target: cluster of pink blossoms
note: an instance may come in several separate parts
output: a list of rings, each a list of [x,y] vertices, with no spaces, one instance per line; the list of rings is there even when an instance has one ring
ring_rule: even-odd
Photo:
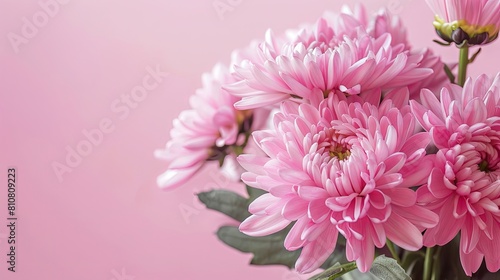
[[[353,11],[345,7],[340,14],[327,13],[314,24],[276,36],[269,30],[264,39],[235,54],[230,69],[216,67],[212,75],[204,78],[204,86],[191,101],[193,109],[185,112],[176,120],[166,149],[156,154],[169,160],[168,170],[158,178],[159,184],[168,188],[179,186],[192,176],[208,160],[238,155],[238,161],[246,171],[240,177],[247,185],[267,191],[249,206],[250,216],[240,226],[241,232],[254,236],[264,236],[280,231],[293,223],[284,243],[287,250],[303,249],[295,267],[301,273],[311,272],[320,267],[335,249],[339,234],[346,238],[346,258],[355,262],[362,273],[368,271],[374,259],[375,249],[385,247],[388,239],[403,249],[414,251],[426,246],[445,245],[460,233],[460,259],[467,275],[477,272],[484,258],[488,271],[498,271],[500,267],[500,75],[492,80],[484,75],[475,80],[469,79],[463,88],[450,83],[441,60],[428,49],[415,49],[410,46],[400,20],[383,10],[370,18],[362,6],[357,6]],[[436,16],[435,28],[441,37],[458,45],[490,43],[497,36],[500,25],[500,2],[480,0],[482,7],[474,6],[471,1],[461,1],[475,13],[470,22],[464,21],[456,0],[427,0],[436,12],[445,12],[443,17]],[[262,153],[239,155],[250,133]],[[263,120],[271,108],[279,111],[271,116],[271,125],[266,129],[251,122],[259,114]],[[478,15],[481,10],[495,24],[485,25]],[[428,154],[429,147],[435,147],[438,153]]]
[[[254,201],[248,208],[253,215],[241,224],[240,230],[249,235],[260,236],[274,233],[295,222],[283,245],[290,250],[303,249],[295,267],[299,272],[311,272],[318,268],[334,251],[339,233],[347,239],[347,260],[356,261],[361,272],[368,271],[374,259],[375,249],[385,246],[387,238],[407,250],[418,250],[423,246],[422,230],[438,225],[438,214],[417,204],[417,193],[410,188],[426,183],[433,166],[433,157],[424,152],[431,139],[428,133],[417,131],[416,122],[408,104],[410,98],[414,99],[422,87],[439,88],[448,82],[441,61],[428,50],[413,50],[406,41],[406,35],[400,21],[383,11],[369,19],[361,6],[353,11],[346,9],[340,14],[327,14],[314,25],[306,27],[287,38],[274,38],[271,34],[259,46],[254,60],[245,60],[235,67],[234,77],[239,81],[223,87],[232,94],[243,99],[235,104],[236,108],[251,109],[280,103],[281,111],[274,116],[272,129],[253,132],[254,140],[266,155],[247,154],[239,156],[239,162],[248,171],[241,176],[244,183],[268,192]]]

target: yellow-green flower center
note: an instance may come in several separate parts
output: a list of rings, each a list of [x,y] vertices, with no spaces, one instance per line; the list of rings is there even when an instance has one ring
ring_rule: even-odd
[[[479,166],[479,170],[485,172],[489,172],[488,163],[486,160],[484,160],[480,162],[478,166]]]
[[[330,148],[329,153],[330,157],[335,157],[339,160],[345,160],[349,157],[351,153],[350,150],[345,147],[344,147],[341,145],[331,145]]]

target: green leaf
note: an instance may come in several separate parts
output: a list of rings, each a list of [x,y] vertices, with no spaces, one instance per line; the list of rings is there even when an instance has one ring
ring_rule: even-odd
[[[411,280],[410,276],[408,276],[403,268],[399,265],[395,259],[389,258],[382,255],[375,259],[370,270],[371,273],[380,278],[386,280]]]
[[[236,193],[230,191],[224,190],[211,190],[213,191],[199,193],[198,196],[199,200],[206,205],[207,208],[218,211],[240,222],[250,216],[250,214],[247,209],[248,209],[248,200]]]
[[[253,253],[254,256],[250,264],[259,265],[264,265],[281,264],[290,268],[294,267],[296,261],[300,254],[300,250],[294,251],[289,251],[285,249],[283,243],[288,230],[279,232],[268,236],[258,237],[252,237],[241,233],[237,227],[229,226],[222,226],[217,233],[218,238],[226,244],[242,252]]]

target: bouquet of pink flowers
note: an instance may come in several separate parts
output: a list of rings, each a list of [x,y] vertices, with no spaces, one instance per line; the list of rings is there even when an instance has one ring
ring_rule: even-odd
[[[247,185],[248,197],[243,197],[229,190],[216,190],[198,194],[199,199],[209,208],[223,213],[241,222],[239,227],[222,226],[217,234],[223,242],[241,251],[254,253],[253,265],[284,264],[304,274],[326,269],[312,279],[335,279],[357,269],[360,278],[407,279],[495,279],[500,262],[500,75],[467,77],[467,66],[479,55],[480,47],[495,41],[500,29],[500,0],[426,0],[436,15],[434,24],[440,44],[458,48],[459,58],[457,63],[446,64],[429,49],[414,49],[410,45],[400,19],[383,10],[373,16],[368,15],[363,7],[345,8],[339,13],[327,13],[315,23],[278,35],[267,30],[264,40],[253,42],[245,49],[234,51],[230,66],[216,65],[211,74],[203,75],[203,85],[190,100],[192,109],[181,113],[175,122],[167,146],[155,155],[168,161],[168,170],[158,178],[158,184],[165,189],[175,188],[186,182],[208,161],[219,161],[222,171]]]

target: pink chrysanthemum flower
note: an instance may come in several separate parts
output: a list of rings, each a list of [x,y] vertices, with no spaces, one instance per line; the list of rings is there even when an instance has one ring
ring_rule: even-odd
[[[232,145],[241,145],[245,138],[242,133],[249,132],[252,121],[252,111],[236,111],[232,105],[239,99],[221,89],[221,84],[234,81],[227,68],[220,64],[214,67],[212,73],[206,73],[202,76],[203,88],[197,90],[195,95],[191,96],[190,103],[192,109],[181,112],[178,118],[173,121],[173,127],[170,133],[171,139],[166,145],[166,149],[155,151],[155,156],[168,162],[168,170],[157,178],[157,182],[160,187],[167,189],[173,189],[183,184],[197,172],[207,160],[222,160],[229,152]]]
[[[416,193],[409,188],[424,183],[432,166],[431,160],[425,153],[425,149],[431,138],[425,133],[414,133],[415,121],[408,108],[401,103],[407,100],[408,96],[385,100],[378,106],[369,103],[345,102],[345,95],[331,95],[322,101],[318,109],[310,104],[299,104],[286,100],[282,105],[282,111],[274,116],[274,129],[254,132],[254,139],[267,156],[241,155],[238,159],[247,172],[242,175],[242,180],[249,185],[269,192],[255,200],[248,209],[253,215],[240,224],[240,230],[248,235],[259,236],[275,233],[295,221],[285,240],[285,247],[289,250],[303,249],[295,267],[299,272],[310,272],[319,267],[334,250],[339,232],[347,238],[346,255],[348,260],[356,260],[359,269],[364,273],[370,268],[374,257],[374,247],[383,248],[387,238],[403,248],[417,251],[422,245],[421,231],[436,224],[438,217],[433,212],[416,205]]]
[[[352,39],[345,37],[343,42],[337,47],[323,49],[318,47],[310,48],[303,44],[285,44],[282,54],[275,58],[270,57],[261,68],[249,61],[240,67],[235,67],[236,74],[240,81],[224,87],[231,93],[243,99],[234,105],[239,109],[249,109],[273,104],[294,97],[299,99],[316,101],[325,97],[331,92],[340,92],[347,95],[370,94],[377,91],[386,90],[407,85],[421,80],[433,74],[431,69],[418,67],[424,56],[414,55],[404,50],[404,45],[391,46],[391,35],[386,34],[376,39],[360,31],[358,38]]]
[[[439,224],[434,228],[427,230],[424,236],[424,246],[445,245],[461,231],[460,252],[462,265],[468,276],[478,270],[484,256],[488,270],[493,271],[500,269],[500,243],[498,239],[500,232],[500,119],[500,74],[493,80],[482,74],[477,80],[468,79],[463,88],[455,86],[441,90],[441,102],[436,98],[434,94],[427,90],[422,91],[422,105],[412,100],[411,107],[419,122],[431,135],[434,143],[439,150],[436,156],[435,164],[427,184],[418,189],[418,200],[421,205],[436,212],[440,218]]]
[[[424,245],[430,247],[437,245],[443,246],[449,242],[461,231],[460,244],[460,254],[462,265],[466,274],[470,276],[478,270],[484,256],[489,271],[496,272],[500,267],[500,243],[496,240],[500,231],[500,176],[498,150],[487,145],[479,145],[475,143],[466,143],[449,148],[439,150],[436,156],[435,167],[430,176],[427,184],[418,189],[418,203],[439,215],[440,220],[437,226],[426,231],[424,235]],[[500,148],[500,141],[496,140],[496,149]]]
[[[296,31],[288,31],[288,39],[274,36],[269,30],[266,34],[266,40],[260,44],[253,55],[235,66],[235,75],[238,81],[224,87],[231,93],[243,99],[234,105],[240,109],[250,109],[278,103],[291,98],[299,102],[317,104],[331,92],[341,92],[347,95],[369,95],[380,91],[384,94],[392,89],[409,86],[411,98],[417,96],[421,86],[429,87],[444,86],[447,81],[442,62],[428,50],[411,50],[407,42],[405,29],[401,27],[399,19],[382,10],[374,18],[367,18],[365,9],[360,5],[352,11],[345,7],[340,15],[328,13],[315,24]],[[437,75],[430,77],[434,70]]]
[[[435,14],[435,18],[434,25],[439,36],[443,39],[449,42],[453,42],[460,46],[467,41],[468,45],[477,45],[489,43],[496,39],[500,30],[500,1],[496,0],[426,0],[429,5]]]
[[[500,95],[500,72],[493,81],[485,75],[480,76],[477,80],[468,79],[463,89],[455,84],[441,89],[440,100],[429,90],[423,89],[421,95],[421,104],[415,101],[410,101],[412,110],[420,124],[431,134],[433,141],[437,148],[450,148],[457,144],[472,142],[490,142],[491,137],[495,137],[500,125],[499,121],[500,115],[498,111]]]

